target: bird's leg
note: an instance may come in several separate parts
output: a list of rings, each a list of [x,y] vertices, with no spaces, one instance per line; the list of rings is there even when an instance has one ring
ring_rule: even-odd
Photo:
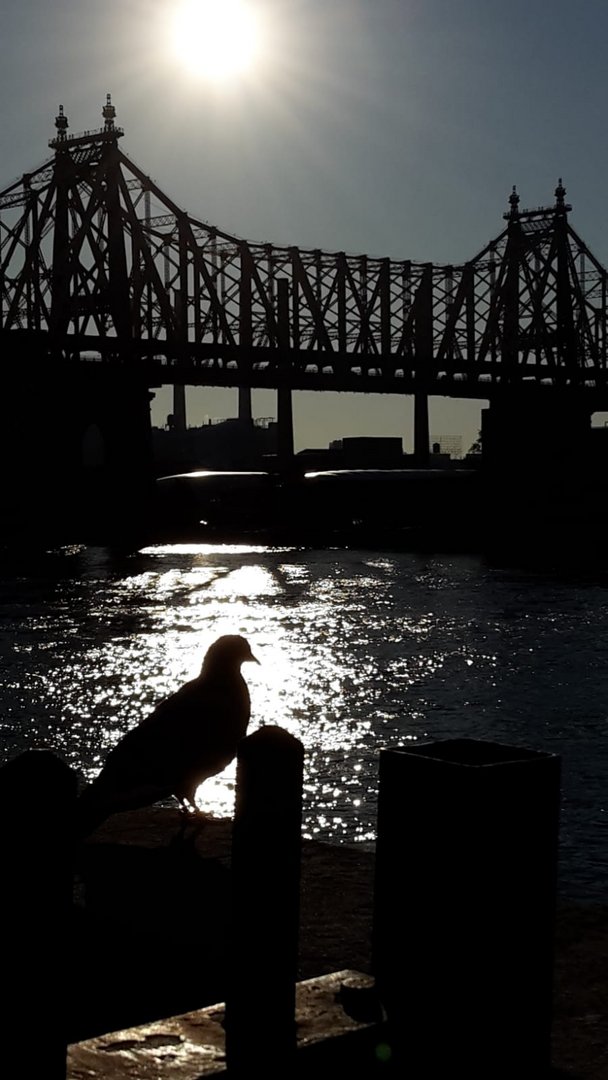
[[[171,846],[180,846],[186,843],[187,836],[189,831],[188,827],[192,826],[188,841],[192,844],[195,840],[200,828],[205,824],[208,816],[200,811],[193,799],[185,795],[176,796],[180,805],[180,817],[181,819],[179,829],[173,841],[171,841]]]
[[[180,821],[179,828],[175,836],[170,841],[169,846],[172,848],[179,848],[185,844],[188,831],[188,826],[190,822],[190,815],[188,814],[182,809],[180,816]]]

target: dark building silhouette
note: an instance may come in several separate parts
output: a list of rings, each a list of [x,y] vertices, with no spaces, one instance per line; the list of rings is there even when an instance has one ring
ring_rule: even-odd
[[[343,467],[350,468],[387,468],[403,466],[403,450],[402,439],[397,437],[348,437],[330,442],[330,450],[338,451],[342,456]]]
[[[173,427],[152,429],[152,441],[156,475],[161,475],[170,472],[201,468],[224,469],[263,469],[265,458],[277,453],[277,423],[267,418],[250,422],[234,417],[179,431]]]

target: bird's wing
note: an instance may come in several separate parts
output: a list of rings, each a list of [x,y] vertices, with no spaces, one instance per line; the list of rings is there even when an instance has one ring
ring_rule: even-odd
[[[173,792],[185,773],[201,772],[201,780],[223,769],[234,756],[238,742],[245,734],[249,717],[249,697],[244,680],[231,680],[230,684],[205,682],[200,678],[186,684],[163,702],[135,728],[131,729],[110,753],[96,782],[97,786],[114,790],[157,786],[161,791],[160,798]]]

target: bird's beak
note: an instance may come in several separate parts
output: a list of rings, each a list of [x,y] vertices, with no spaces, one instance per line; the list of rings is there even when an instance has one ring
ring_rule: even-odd
[[[248,660],[254,662],[259,665],[260,665],[260,661],[250,652],[250,656],[249,656]]]

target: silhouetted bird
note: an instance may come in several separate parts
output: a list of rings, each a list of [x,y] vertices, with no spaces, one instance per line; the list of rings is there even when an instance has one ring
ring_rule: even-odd
[[[136,727],[130,730],[110,753],[100,774],[81,794],[77,808],[77,833],[86,836],[112,813],[147,806],[174,794],[184,809],[196,810],[194,798],[197,787],[206,779],[222,771],[235,757],[239,741],[245,736],[250,716],[249,692],[240,670],[242,662],[256,661],[247,641],[239,635],[228,635],[219,638],[206,652],[200,674],[166,699]]]

